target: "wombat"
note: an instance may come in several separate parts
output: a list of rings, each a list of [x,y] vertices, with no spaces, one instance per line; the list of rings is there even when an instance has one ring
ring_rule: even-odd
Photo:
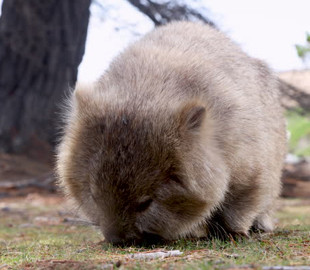
[[[182,237],[205,237],[215,224],[231,233],[247,235],[251,227],[266,231],[273,230],[272,216],[276,199],[281,189],[280,175],[286,148],[285,124],[278,96],[278,82],[264,63],[248,56],[236,45],[218,30],[202,23],[174,22],[156,29],[130,46],[113,61],[107,71],[94,83],[87,85],[78,85],[69,100],[63,137],[57,153],[57,168],[60,184],[86,216],[101,229],[106,241],[116,244],[156,239],[173,240]]]

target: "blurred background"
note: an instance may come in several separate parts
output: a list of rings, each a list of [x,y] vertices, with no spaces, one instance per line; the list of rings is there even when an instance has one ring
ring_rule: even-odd
[[[53,170],[54,155],[59,133],[61,105],[64,98],[77,81],[94,81],[106,70],[114,57],[128,45],[156,27],[173,20],[182,20],[203,21],[223,31],[238,44],[250,55],[266,61],[279,77],[281,89],[281,102],[285,108],[288,125],[289,143],[289,150],[283,175],[283,196],[310,198],[310,33],[310,0],[255,0],[251,1],[241,0],[232,1],[228,0],[178,0],[174,1],[156,0],[41,0],[0,0],[1,9],[0,20],[0,199],[15,196],[26,196],[34,192],[45,193],[57,192]]]

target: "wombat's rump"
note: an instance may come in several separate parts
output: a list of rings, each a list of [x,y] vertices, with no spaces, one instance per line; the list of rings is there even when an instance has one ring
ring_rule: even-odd
[[[285,150],[285,126],[279,102],[277,80],[263,63],[246,55],[223,34],[207,25],[187,22],[176,22],[158,28],[128,48],[118,56],[99,80],[90,85],[77,87],[70,99],[63,138],[58,150],[57,170],[61,186],[90,220],[99,225],[106,239],[112,243],[158,238],[170,240],[186,236],[204,236],[213,225],[215,216],[220,226],[233,233],[247,234],[252,225],[267,232],[273,229],[272,215],[275,203],[281,188],[280,177]]]

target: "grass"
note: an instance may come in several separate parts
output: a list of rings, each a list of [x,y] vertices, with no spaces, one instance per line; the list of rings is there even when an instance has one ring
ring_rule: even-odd
[[[6,202],[5,207],[0,203],[0,265],[6,265],[12,269],[114,269],[121,265],[125,269],[220,269],[235,268],[247,266],[252,269],[259,269],[263,266],[286,265],[310,265],[310,203],[297,200],[281,200],[282,207],[277,214],[279,222],[277,230],[271,234],[254,234],[248,239],[233,240],[224,242],[216,239],[207,241],[199,240],[180,240],[164,246],[153,246],[152,248],[136,247],[118,248],[102,242],[101,234],[90,227],[72,225],[63,222],[62,204],[34,207],[33,202],[27,203],[22,200],[18,202]],[[181,250],[184,254],[179,257],[161,258],[148,261],[130,258],[130,254],[140,252],[171,250]],[[44,221],[41,217],[47,217]]]
[[[298,156],[310,156],[310,114],[306,113],[301,110],[290,110],[292,111],[287,111],[286,116],[288,125],[287,127],[290,133],[289,148],[290,152]]]

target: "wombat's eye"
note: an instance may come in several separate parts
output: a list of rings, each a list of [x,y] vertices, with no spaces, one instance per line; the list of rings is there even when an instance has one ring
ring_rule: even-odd
[[[173,181],[174,182],[175,182],[183,186],[183,182],[178,175],[173,174],[169,176],[169,179]]]
[[[151,198],[148,199],[138,204],[136,211],[138,212],[142,212],[146,210],[151,204],[153,201]]]
[[[105,128],[104,124],[100,124],[98,127],[98,129],[100,133],[104,133],[105,129]]]

